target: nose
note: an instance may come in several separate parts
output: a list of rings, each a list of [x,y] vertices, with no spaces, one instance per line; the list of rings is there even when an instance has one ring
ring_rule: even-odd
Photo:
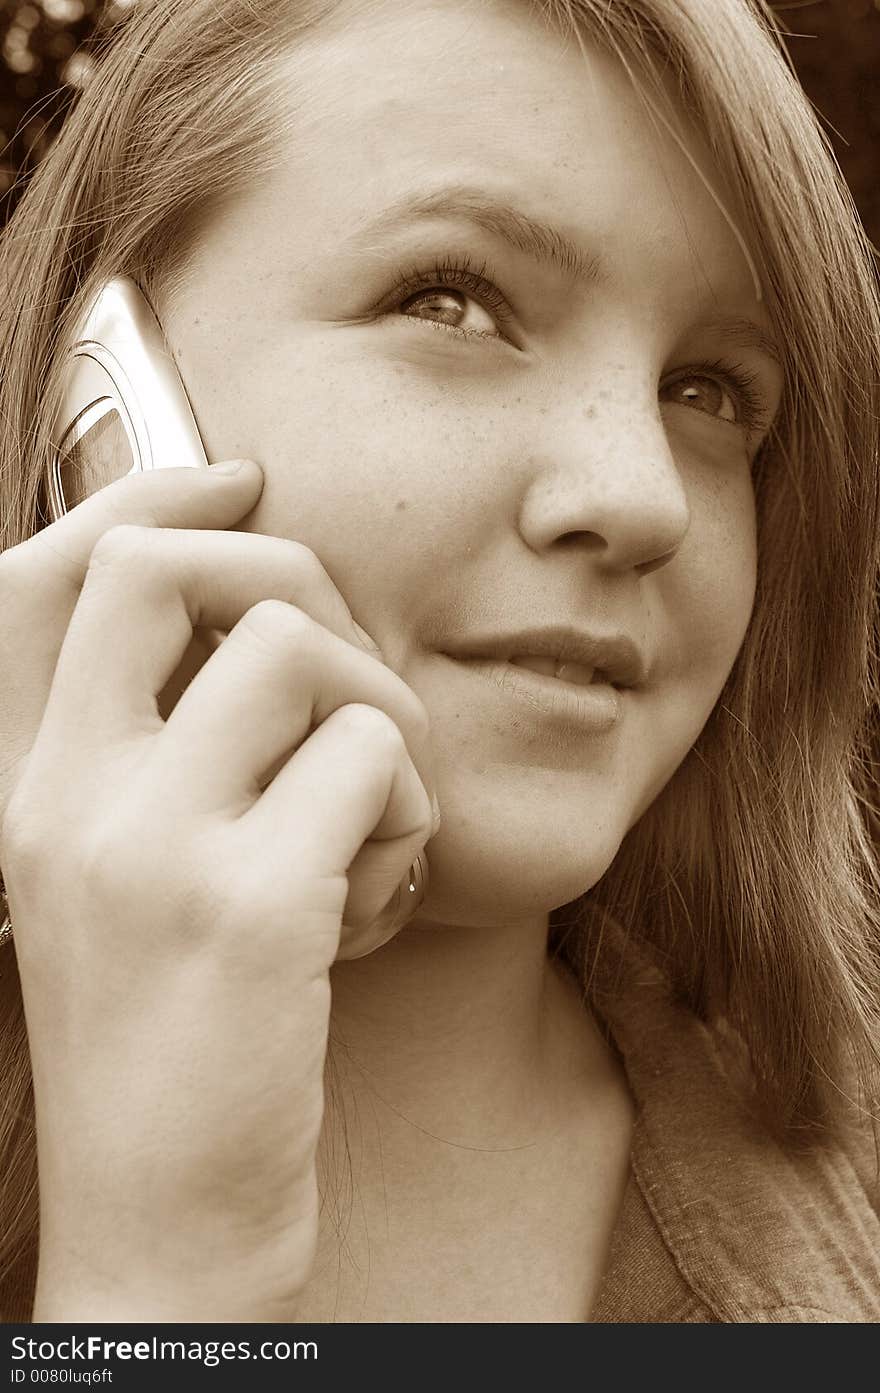
[[[646,412],[640,420],[603,422],[581,408],[580,426],[573,429],[570,415],[547,450],[547,434],[543,435],[544,454],[533,455],[534,471],[520,509],[519,531],[531,549],[542,552],[559,543],[584,546],[603,568],[620,572],[634,570],[643,576],[669,563],[676,556],[690,524],[689,500],[660,420]]]

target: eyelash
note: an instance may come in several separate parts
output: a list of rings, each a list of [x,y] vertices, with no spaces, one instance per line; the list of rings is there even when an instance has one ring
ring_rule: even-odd
[[[665,385],[672,386],[693,378],[705,377],[715,381],[726,390],[731,390],[736,400],[739,419],[736,423],[750,433],[761,429],[766,423],[767,410],[764,396],[759,387],[759,375],[740,365],[724,359],[715,360],[698,362],[673,376]]]
[[[392,293],[394,302],[405,299],[419,291],[439,286],[450,286],[465,290],[479,297],[487,308],[491,310],[501,324],[513,319],[513,313],[504,296],[494,283],[484,276],[489,264],[484,261],[477,266],[466,256],[459,258],[451,254],[438,261],[430,271],[417,267],[400,273]],[[481,331],[467,330],[435,320],[418,320],[423,323],[464,338],[494,337]]]
[[[423,290],[441,286],[449,286],[465,290],[479,298],[502,325],[514,318],[513,312],[501,291],[485,275],[489,263],[483,261],[477,267],[467,256],[459,257],[449,254],[428,270],[415,266],[398,274],[389,307]],[[690,378],[709,377],[734,393],[740,418],[736,423],[749,432],[760,429],[766,414],[763,396],[758,386],[758,375],[731,361],[720,359],[697,362],[672,378],[666,385],[671,386]],[[437,320],[419,319],[418,323],[448,334],[467,339],[496,337],[481,331],[469,330]]]

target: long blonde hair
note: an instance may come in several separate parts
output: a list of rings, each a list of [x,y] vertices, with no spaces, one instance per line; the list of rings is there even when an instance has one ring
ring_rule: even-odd
[[[876,681],[872,646],[879,535],[880,313],[869,251],[846,189],[762,7],[734,0],[527,0],[547,25],[615,52],[656,112],[668,110],[662,76],[678,85],[681,108],[709,140],[720,186],[744,212],[741,228],[785,349],[786,392],[777,423],[754,469],[759,521],[759,585],[753,619],[730,680],[699,741],[592,892],[551,916],[551,945],[588,981],[607,913],[660,954],[684,998],[703,1016],[724,1012],[748,1042],[767,1118],[792,1141],[834,1130],[837,1097],[858,1078],[869,1099],[877,1099],[880,957],[875,871],[862,803],[870,788],[866,749]],[[93,78],[33,179],[0,245],[0,546],[14,545],[35,531],[63,340],[96,287],[117,272],[134,275],[158,306],[170,296],[200,227],[220,202],[273,164],[296,129],[296,65],[279,68],[313,27],[347,20],[353,6],[314,0],[140,0],[109,34]],[[27,1043],[13,954],[6,949],[0,976],[0,1165],[4,1181],[0,1276],[33,1270],[37,1228],[37,1182]]]

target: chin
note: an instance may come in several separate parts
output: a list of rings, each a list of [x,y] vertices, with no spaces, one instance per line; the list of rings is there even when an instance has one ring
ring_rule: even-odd
[[[479,836],[477,827],[470,826],[458,836],[446,825],[425,847],[430,869],[430,885],[422,917],[464,927],[497,926],[500,921],[544,915],[584,894],[600,880],[615,857],[622,838],[586,826],[578,838],[569,825],[564,836],[551,837],[531,826],[524,835],[505,838]]]

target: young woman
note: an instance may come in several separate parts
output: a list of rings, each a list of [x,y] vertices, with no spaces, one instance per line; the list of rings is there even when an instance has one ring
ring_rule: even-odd
[[[130,8],[3,242],[0,854],[14,935],[2,952],[5,1318],[344,1321],[874,1320],[880,1317],[877,1199],[878,934],[874,861],[864,823],[877,562],[880,315],[866,243],[822,138],[766,20],[742,0],[290,4],[288,0],[153,0]],[[67,338],[96,289],[117,274],[131,275],[153,304],[190,397],[208,457],[240,469],[162,469],[104,485],[96,473],[67,517],[43,527],[40,504]],[[370,953],[369,928],[421,851],[431,865],[428,895],[402,932]],[[212,654],[198,645],[204,626],[229,634]]]

